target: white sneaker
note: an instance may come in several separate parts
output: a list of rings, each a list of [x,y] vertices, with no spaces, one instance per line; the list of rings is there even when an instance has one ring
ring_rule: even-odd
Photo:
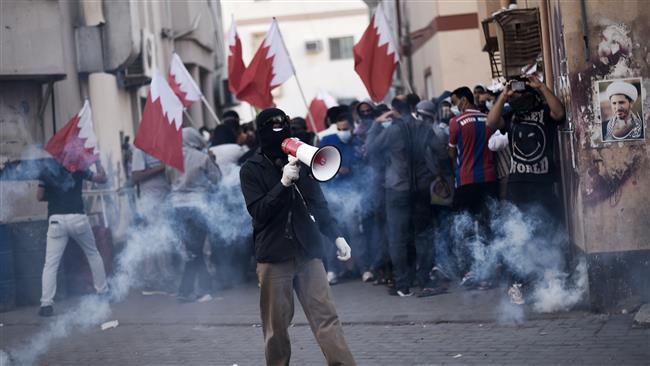
[[[369,282],[374,280],[374,276],[372,272],[368,271],[365,271],[362,275],[362,281],[365,282]]]
[[[337,275],[333,272],[329,271],[331,272],[327,272],[327,280],[330,285],[334,285],[334,284],[338,283],[338,279]]]
[[[206,294],[196,300],[196,302],[201,303],[208,302],[212,300],[213,299],[211,295],[210,294]]]
[[[525,303],[521,290],[522,285],[518,283],[514,283],[508,290],[508,294],[510,298],[510,302],[513,304],[519,305],[523,305]]]

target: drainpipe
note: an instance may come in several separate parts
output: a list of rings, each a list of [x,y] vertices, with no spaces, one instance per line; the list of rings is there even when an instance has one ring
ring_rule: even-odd
[[[552,63],[550,36],[549,29],[550,25],[548,7],[548,0],[541,0],[539,5],[542,41],[544,76],[545,74],[545,82],[549,89],[554,90],[554,75]]]
[[[585,57],[585,61],[589,60],[590,51],[589,44],[589,34],[587,14],[586,8],[586,4],[585,0],[580,0],[582,27],[584,45]]]
[[[397,32],[398,51],[402,57],[403,51],[400,47],[402,43],[402,34],[401,11],[401,5],[400,0],[395,0]],[[399,66],[401,72],[397,74],[400,80],[402,88],[405,82],[403,76],[403,70],[401,60]]]

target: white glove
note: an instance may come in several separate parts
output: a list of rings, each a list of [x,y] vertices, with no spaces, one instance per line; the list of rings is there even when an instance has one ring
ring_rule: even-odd
[[[288,188],[291,185],[297,180],[299,179],[299,173],[300,169],[299,160],[293,156],[289,156],[288,163],[282,168],[283,174],[281,180],[281,184]]]
[[[508,147],[509,142],[508,141],[508,133],[502,134],[498,129],[490,138],[488,142],[488,147],[491,151],[495,152],[499,151],[504,150]]]
[[[351,257],[351,249],[346,240],[342,237],[338,237],[335,241],[335,244],[337,248],[337,258],[341,261],[346,261],[350,259]]]

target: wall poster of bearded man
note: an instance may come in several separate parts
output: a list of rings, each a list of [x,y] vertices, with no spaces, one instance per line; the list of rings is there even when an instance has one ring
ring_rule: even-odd
[[[602,142],[645,140],[645,134],[643,112],[643,98],[641,84],[641,78],[625,78],[627,79],[603,80],[598,82],[598,98],[600,110],[602,137]]]

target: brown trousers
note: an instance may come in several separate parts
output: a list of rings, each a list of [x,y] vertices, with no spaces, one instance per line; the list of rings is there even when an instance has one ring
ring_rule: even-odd
[[[266,365],[289,365],[291,353],[290,339],[288,330],[294,314],[294,289],[305,313],[313,333],[329,365],[356,365],[344,337],[342,326],[340,322],[333,302],[323,263],[320,259],[295,259],[279,263],[257,263],[257,273],[261,288],[260,299],[260,307],[265,346]]]

